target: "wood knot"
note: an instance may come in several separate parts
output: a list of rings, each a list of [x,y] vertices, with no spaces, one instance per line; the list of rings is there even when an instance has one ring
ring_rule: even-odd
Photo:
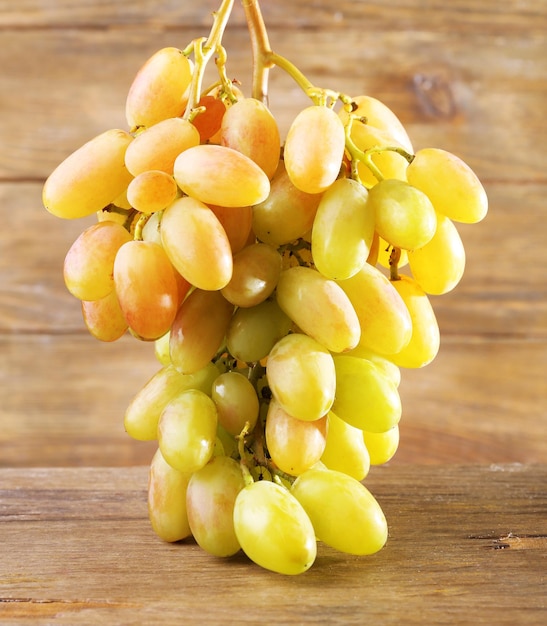
[[[457,107],[455,98],[449,81],[439,75],[418,73],[413,76],[413,88],[421,107],[427,115],[434,117],[447,119],[455,117],[457,113]]]

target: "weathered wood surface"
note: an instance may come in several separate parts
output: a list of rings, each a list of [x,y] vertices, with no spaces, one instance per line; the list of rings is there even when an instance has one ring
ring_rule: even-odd
[[[547,466],[514,465],[421,467],[407,466],[377,468],[365,482],[383,506],[391,528],[387,546],[373,557],[349,557],[320,544],[316,562],[308,572],[298,577],[285,577],[259,568],[240,553],[226,560],[210,557],[191,540],[175,544],[163,544],[150,529],[146,509],[146,468],[0,469],[0,623],[13,625],[74,624],[181,624],[215,626],[236,624],[420,624],[525,626],[545,624],[547,613],[545,567],[547,556]]]
[[[386,101],[406,124],[416,148],[435,144],[465,158],[484,181],[490,200],[490,212],[483,224],[460,227],[468,258],[466,275],[454,292],[433,300],[445,342],[437,360],[421,372],[403,372],[402,394],[404,410],[401,447],[394,462],[547,462],[547,296],[545,230],[547,143],[547,13],[543,0],[423,2],[416,0],[392,1],[263,0],[262,7],[274,48],[294,61],[315,83],[353,94],[368,93]],[[124,465],[148,461],[151,447],[129,441],[122,428],[123,409],[131,397],[156,368],[150,346],[127,340],[115,346],[99,344],[86,336],[76,302],[64,289],[61,272],[63,255],[87,221],[67,222],[51,217],[41,206],[40,190],[44,179],[59,161],[89,138],[109,127],[124,126],[124,98],[136,70],[152,52],[164,45],[183,46],[194,37],[206,34],[217,0],[130,2],[0,0],[0,202],[2,213],[0,251],[0,465]],[[250,51],[241,5],[238,1],[226,37],[229,74],[249,87]],[[272,71],[270,101],[283,130],[306,101],[288,77]]]

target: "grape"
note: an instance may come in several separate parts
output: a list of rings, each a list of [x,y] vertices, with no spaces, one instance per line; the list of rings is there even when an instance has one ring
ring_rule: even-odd
[[[373,465],[378,465],[386,463],[393,457],[397,450],[399,443],[399,426],[395,425],[386,432],[378,433],[363,431],[363,439],[370,456],[370,463]]]
[[[318,540],[343,552],[358,555],[368,555],[379,551],[387,541],[388,532],[386,519],[377,501],[363,484],[354,478],[343,473],[327,469],[310,469],[298,477],[292,485],[291,493],[300,503],[310,518]]]
[[[214,356],[221,346],[231,319],[233,307],[218,291],[206,291],[199,289],[195,289],[187,297],[180,307],[172,324],[170,332],[170,358],[174,366],[183,374],[192,374],[203,368]]]
[[[351,179],[339,179],[324,193],[317,210],[313,225],[311,244],[315,265],[319,272],[328,278],[335,279],[346,279],[357,273],[366,261],[370,251],[375,230],[374,221],[374,213],[367,205],[368,192],[363,186]]]
[[[127,121],[131,129],[142,126],[149,127],[163,120],[181,116],[184,111],[184,103],[183,96],[191,81],[193,68],[192,64],[182,51],[174,47],[166,47],[159,50],[149,58],[139,70],[131,85],[127,96],[125,111]]]
[[[233,266],[232,253],[226,232],[212,210],[200,201],[190,197],[184,197],[176,200],[164,211],[161,222],[161,238],[165,251],[176,269],[189,283],[201,289],[210,290],[219,290],[228,283],[232,275]]]
[[[368,348],[381,354],[392,354],[400,351],[410,340],[412,329],[411,317],[403,300],[387,277],[375,267],[367,263],[351,278],[338,282],[351,301],[359,321],[361,331],[359,345]]]
[[[280,135],[276,120],[265,104],[254,98],[243,98],[229,108],[222,119],[220,138],[221,145],[232,148],[244,154],[260,166],[270,180],[272,178],[278,166],[280,155]]]
[[[137,175],[130,183],[127,190],[127,196],[128,200],[135,209],[142,213],[149,214],[159,211],[167,207],[177,197],[177,186],[172,176],[160,170],[148,170]]]
[[[371,463],[368,450],[363,437],[363,431],[349,424],[330,411],[327,417],[328,421],[328,428],[325,448],[320,460],[327,468],[345,473],[360,481],[366,477],[369,471]]]
[[[63,274],[65,284],[70,293],[81,300],[93,301],[103,298],[114,290],[114,282],[113,273],[114,261],[121,246],[132,239],[128,231],[119,224],[111,221],[103,221],[88,227],[77,238],[68,251],[64,261]]]
[[[311,106],[302,110],[293,121],[287,134],[284,150],[284,156],[285,166],[290,179],[295,186],[302,191],[313,194],[325,191],[337,178],[342,164],[345,146],[345,134],[343,125],[337,114],[332,109],[322,106]]]
[[[239,372],[233,371],[221,373],[213,383],[211,396],[217,409],[219,424],[230,434],[234,436],[239,435],[247,423],[249,428],[251,432],[257,421],[259,413],[259,402],[255,388],[251,382]]]
[[[149,170],[159,170],[172,175],[175,160],[178,155],[188,148],[199,145],[200,139],[197,129],[190,122],[179,117],[164,119],[139,133],[129,145],[125,153],[125,164],[130,173],[135,176]]]
[[[276,286],[281,272],[282,260],[280,255],[275,248],[263,243],[256,243],[246,247],[234,256],[232,277],[227,285],[221,291],[224,297],[231,303],[240,307],[250,307],[259,304],[268,298],[273,292]]]
[[[407,171],[408,181],[427,195],[437,211],[456,221],[468,223],[475,223],[481,221],[486,216],[488,209],[488,201],[486,193],[479,179],[470,167],[462,160],[452,153],[436,148],[425,148],[417,152]]]
[[[281,574],[292,575],[300,574],[309,569],[315,560],[317,551],[314,529],[309,518],[300,504],[288,490],[275,483],[265,480],[247,485],[237,496],[234,509],[234,526],[237,538],[243,550],[250,559],[264,568]]]
[[[384,179],[369,190],[369,202],[371,207],[375,211],[376,229],[380,236],[393,246],[409,250],[422,247],[433,237],[436,227],[436,212],[428,197],[418,189],[403,181],[394,179]]]
[[[234,506],[237,495],[244,487],[244,480],[239,464],[233,459],[223,456],[217,456],[212,459],[202,468],[191,475],[186,493],[186,501],[188,520],[192,534],[199,546],[211,554],[220,557],[231,556],[240,550],[240,545],[234,530]]]
[[[359,345],[355,348],[345,354],[349,356],[353,356],[366,359],[374,363],[393,383],[397,388],[400,384],[401,380],[401,369],[391,361],[389,357],[378,353],[363,345]]]
[[[270,351],[267,363],[267,378],[274,397],[288,414],[303,420],[310,421],[319,419],[328,413],[334,400],[336,385],[336,377],[333,358],[327,349],[312,338],[300,333],[293,333],[279,340]]]
[[[247,156],[233,149],[223,146],[208,144],[193,147],[186,150],[179,155],[175,161],[174,168],[174,176],[177,183],[183,192],[205,203],[229,207],[240,207],[257,204],[265,200],[270,192],[270,182],[263,170]]]
[[[187,513],[186,494],[190,476],[175,469],[167,463],[158,449],[154,455],[150,466],[148,486],[148,509],[150,522],[155,533],[163,540],[169,542],[179,541],[191,535]]]
[[[48,177],[43,187],[42,200],[45,207],[49,212],[58,217],[68,219],[85,217],[99,211],[111,203],[124,192],[132,178],[125,166],[124,158],[126,150],[134,138],[124,130],[112,129],[97,136],[82,146],[65,159]]]
[[[222,100],[212,95],[204,95],[197,103],[196,108],[205,108],[193,120],[193,124],[198,131],[201,144],[209,140],[220,131],[223,118],[226,112],[226,105]]]
[[[221,224],[225,231],[233,254],[237,254],[247,245],[256,241],[251,229],[252,223],[253,210],[251,206],[243,207],[223,207],[215,205],[208,205]]]
[[[352,303],[344,291],[336,282],[325,277],[313,268],[297,266],[283,271],[280,276],[277,287],[277,300],[280,307],[294,322],[303,331],[334,352],[343,352],[356,346],[359,340],[361,331],[358,318]]]
[[[313,421],[304,421],[288,414],[277,401],[271,399],[267,412],[265,433],[267,447],[272,460],[280,470],[293,476],[298,476],[319,461],[326,445],[327,429],[327,415]]]
[[[453,222],[443,214],[438,214],[436,232],[432,239],[423,247],[408,252],[409,266],[414,278],[426,293],[437,295],[442,295],[452,290],[459,282],[463,276],[465,265],[465,252],[462,240]]]
[[[427,295],[414,279],[404,275],[399,275],[399,280],[393,281],[393,285],[403,299],[409,311],[412,321],[412,333],[409,343],[398,353],[390,356],[391,360],[400,367],[415,368],[423,367],[432,361],[437,354],[440,346],[440,332],[434,311]]]
[[[400,396],[396,387],[388,377],[372,362],[361,358],[343,355],[338,355],[333,358],[336,372],[336,396],[331,410],[339,417],[355,427],[373,432],[383,432],[388,430],[399,422],[402,411]]]
[[[120,307],[116,293],[114,290],[100,299],[92,301],[82,301],[81,304],[83,320],[90,334],[99,340],[107,342],[117,341],[128,329],[128,325]]]
[[[154,341],[154,353],[159,363],[163,365],[167,365],[171,364],[171,360],[169,351],[170,333],[171,332],[167,332],[166,334]]]
[[[380,237],[378,237],[378,256],[374,265],[379,264],[386,268],[390,268],[390,261],[393,250],[393,246]],[[397,265],[400,268],[408,264],[408,251],[400,248],[400,253]]]

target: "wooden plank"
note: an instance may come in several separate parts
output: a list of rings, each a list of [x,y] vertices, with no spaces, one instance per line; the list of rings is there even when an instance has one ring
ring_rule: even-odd
[[[210,625],[271,623],[282,624],[360,624],[374,621],[384,624],[461,624],[538,625],[546,620],[544,572],[547,547],[547,466],[497,465],[430,468],[413,466],[380,468],[366,482],[381,504],[391,527],[387,547],[372,557],[349,557],[320,544],[318,558],[310,571],[296,578],[280,576],[257,567],[241,553],[225,561],[205,554],[191,539],[178,544],[164,544],[153,535],[147,519],[145,496],[146,468],[0,470],[0,525],[4,548],[0,554],[0,620],[14,625],[116,623],[132,625],[181,623]]]

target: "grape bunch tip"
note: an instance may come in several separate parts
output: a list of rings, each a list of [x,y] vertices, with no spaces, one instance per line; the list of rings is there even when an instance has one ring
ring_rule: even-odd
[[[487,194],[473,170],[457,156],[440,148],[414,149],[404,126],[388,106],[368,94],[354,97],[314,86],[291,62],[271,50],[257,0],[243,2],[253,46],[253,92],[227,77],[228,54],[221,43],[234,0],[225,0],[214,15],[210,35],[191,42],[184,48],[168,47],[158,50],[137,72],[124,103],[128,129],[107,129],[67,157],[50,175],[43,186],[43,206],[54,215],[68,220],[96,215],[96,223],[84,229],[67,252],[62,273],[67,289],[80,301],[84,323],[92,336],[108,343],[128,334],[152,343],[159,370],[135,395],[124,416],[125,431],[135,440],[158,442],[149,472],[148,509],[152,529],[163,541],[176,542],[192,536],[202,549],[220,558],[242,551],[261,567],[286,575],[302,574],[315,563],[318,541],[348,554],[371,555],[388,541],[388,525],[379,503],[363,483],[371,467],[388,462],[397,451],[402,407],[398,388],[403,368],[420,368],[433,361],[440,347],[440,332],[429,296],[445,294],[455,288],[464,273],[465,251],[456,223],[477,223],[487,215]],[[265,103],[268,71],[275,69],[287,72],[310,98],[310,105],[297,112],[283,141],[275,117]],[[218,77],[204,88],[205,69],[213,57]]]

